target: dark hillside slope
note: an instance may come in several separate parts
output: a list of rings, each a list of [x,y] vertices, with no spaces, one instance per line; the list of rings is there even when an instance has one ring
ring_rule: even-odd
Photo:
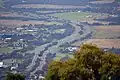
[[[32,3],[36,4],[40,4],[38,3],[43,4],[58,4],[71,5],[82,5],[84,3],[90,1],[88,0],[10,0],[7,2],[9,5],[22,4],[26,3],[29,4],[34,4]]]
[[[76,5],[80,5],[85,2],[88,2],[90,0],[28,0],[28,2],[33,3],[46,3],[59,4],[69,4]]]

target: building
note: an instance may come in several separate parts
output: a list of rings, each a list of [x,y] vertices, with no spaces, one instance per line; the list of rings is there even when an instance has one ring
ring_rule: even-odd
[[[0,62],[0,68],[3,68],[4,63],[2,62]]]

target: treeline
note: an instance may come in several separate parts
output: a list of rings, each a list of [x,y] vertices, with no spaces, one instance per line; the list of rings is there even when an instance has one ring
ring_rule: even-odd
[[[53,61],[53,62],[49,64],[48,71],[45,77],[45,80],[120,80],[120,56],[119,54],[109,53],[111,52],[106,52],[97,47],[93,45],[84,44],[86,45],[82,45],[81,48],[76,51],[74,55],[74,58],[66,60],[67,61]],[[25,80],[25,76],[21,74],[15,74],[9,73],[8,75],[7,73],[6,80]]]
[[[81,48],[74,54],[74,58],[72,59],[70,59],[66,61],[53,61],[49,66],[48,72],[45,79],[48,80],[120,80],[120,55],[118,54],[114,54],[109,52],[105,52],[97,47],[93,45],[86,45],[88,44],[81,46]]]

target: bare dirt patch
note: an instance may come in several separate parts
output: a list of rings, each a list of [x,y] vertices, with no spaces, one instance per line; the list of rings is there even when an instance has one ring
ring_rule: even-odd
[[[79,6],[65,5],[57,5],[43,4],[21,4],[19,5],[15,5],[11,7],[14,8],[48,8],[61,9],[74,8],[85,8],[85,6]]]
[[[15,27],[16,25],[16,27],[24,25],[28,25],[32,24],[33,25],[38,24],[42,25],[43,24],[48,25],[59,24],[60,25],[62,23],[55,22],[51,22],[39,21],[35,21],[31,20],[27,21],[15,20],[0,20],[0,24],[2,25],[6,25]]]
[[[102,0],[98,1],[93,1],[90,3],[95,4],[106,4],[104,3],[108,4],[106,3],[112,3],[116,0]]]
[[[101,48],[113,48],[113,47],[118,49],[119,47],[120,49],[120,39],[90,39],[85,42],[85,43],[89,44],[93,44],[96,45]]]
[[[93,29],[93,31],[92,38],[97,39],[120,39],[120,25],[114,25],[110,26],[95,26]]]

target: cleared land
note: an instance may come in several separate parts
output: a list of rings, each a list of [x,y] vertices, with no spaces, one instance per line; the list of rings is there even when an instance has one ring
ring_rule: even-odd
[[[26,15],[25,15],[15,12],[0,12],[0,17],[31,17]]]
[[[110,26],[97,26],[93,27],[93,31],[92,38],[95,39],[120,39],[120,25],[114,25]]]
[[[84,43],[93,44],[94,44],[101,48],[114,48],[112,47],[116,48],[120,48],[120,39],[90,39]]]
[[[14,8],[49,8],[54,9],[52,8],[57,9],[61,9],[74,8],[72,9],[77,8],[85,8],[85,6],[79,6],[65,5],[58,5],[44,4],[18,4],[20,5],[15,5],[11,7]]]
[[[7,47],[3,47],[1,48],[0,49],[0,53],[11,53],[12,51],[12,49]]]
[[[2,8],[4,3],[3,0],[0,0],[0,8]]]
[[[87,22],[91,24],[94,23],[96,23],[97,22],[97,23],[101,21],[95,21],[94,19],[102,19],[107,18],[108,14],[95,13],[87,12],[77,11],[79,12],[73,12],[59,13],[52,14],[49,16],[59,17],[57,18],[68,20],[74,20],[83,22]],[[105,23],[107,23],[106,21]]]
[[[106,4],[104,3],[108,4],[106,3],[111,3],[115,1],[116,0],[100,0],[98,1],[93,1],[90,3],[95,4]]]
[[[71,54],[65,53],[67,54],[57,54],[55,58],[53,58],[53,60],[58,61],[65,57],[73,58],[73,55]]]
[[[16,27],[24,25],[28,25],[33,24],[31,25],[40,24],[43,25],[41,24],[49,25],[58,24],[56,25],[61,25],[63,23],[55,22],[51,22],[39,21],[35,21],[31,20],[27,21],[15,20],[0,20],[0,24],[3,25],[9,25],[10,28],[10,26],[15,27],[16,25]]]
[[[93,31],[92,35],[92,39],[86,41],[86,39],[83,43],[85,42],[90,43],[92,43],[98,45],[99,47],[106,48],[104,47],[109,48],[110,48],[114,46],[116,48],[120,48],[120,25],[113,25],[109,26],[95,26],[91,29],[93,30],[92,33]],[[78,41],[72,44],[74,46],[80,46],[80,42],[82,41]]]

